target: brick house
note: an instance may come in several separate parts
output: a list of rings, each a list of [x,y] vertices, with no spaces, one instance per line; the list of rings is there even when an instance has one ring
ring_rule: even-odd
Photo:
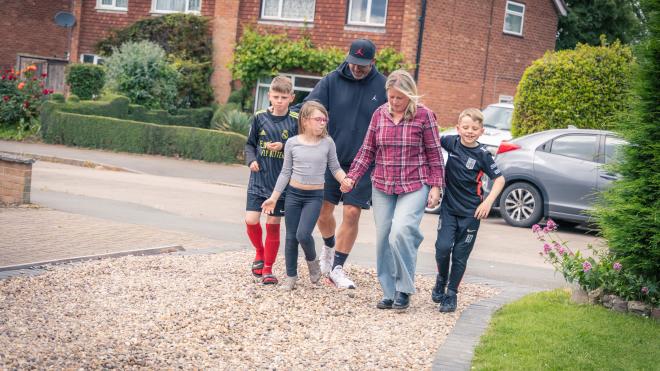
[[[19,55],[43,56],[64,60],[98,63],[100,59],[94,52],[94,44],[107,35],[110,29],[123,27],[141,18],[174,12],[187,12],[212,17],[215,72],[212,79],[217,101],[225,101],[230,92],[231,76],[226,66],[232,57],[233,48],[247,26],[271,33],[285,33],[294,39],[306,32],[317,47],[333,46],[346,49],[354,38],[370,38],[379,47],[392,47],[403,53],[407,60],[418,65],[415,71],[423,101],[437,113],[439,122],[446,125],[454,122],[459,111],[468,106],[479,107],[513,98],[519,80],[526,67],[546,51],[554,49],[556,28],[559,15],[566,14],[566,6],[563,0],[339,0],[55,0],[46,2],[9,0],[7,8],[12,16],[0,20],[0,30],[12,30],[11,34],[31,36],[12,44],[0,46],[0,65],[15,65]],[[320,76],[298,72],[292,75],[299,95],[309,92]],[[70,32],[47,21],[58,11],[67,11],[75,15],[77,22]],[[266,104],[263,98],[269,80],[260,80],[255,93],[257,106]]]

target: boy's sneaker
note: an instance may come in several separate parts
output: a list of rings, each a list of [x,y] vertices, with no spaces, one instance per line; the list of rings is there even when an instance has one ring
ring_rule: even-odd
[[[313,261],[306,261],[308,266],[309,272],[310,281],[314,284],[318,283],[321,277],[320,261],[317,259]]]
[[[457,308],[457,294],[451,290],[448,290],[442,302],[439,307],[439,311],[443,313],[445,313],[454,312]]]
[[[319,262],[320,262],[320,270],[322,274],[329,274],[332,269],[334,258],[335,248],[331,247],[323,246],[322,249]]]
[[[291,291],[295,289],[296,287],[296,282],[298,278],[297,276],[291,277],[287,276],[281,285],[282,290],[287,291]]]
[[[342,266],[338,265],[330,272],[329,276],[330,280],[334,283],[337,288],[351,289],[355,289],[356,287],[353,281],[349,279],[344,271]]]
[[[444,298],[445,298],[445,291],[446,283],[442,282],[439,275],[437,275],[436,280],[435,286],[432,290],[432,301],[435,303],[442,303]]]

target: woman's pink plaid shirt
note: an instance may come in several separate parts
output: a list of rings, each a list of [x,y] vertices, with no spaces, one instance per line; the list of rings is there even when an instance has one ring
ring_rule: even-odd
[[[429,109],[422,105],[418,105],[414,118],[410,120],[403,120],[396,125],[388,111],[388,102],[374,112],[370,125],[363,143],[354,160],[347,176],[357,183],[375,160],[375,166],[372,176],[372,183],[375,188],[387,194],[400,194],[412,192],[421,188],[423,184],[440,187],[444,187],[444,162],[442,157],[440,141],[435,114]]]

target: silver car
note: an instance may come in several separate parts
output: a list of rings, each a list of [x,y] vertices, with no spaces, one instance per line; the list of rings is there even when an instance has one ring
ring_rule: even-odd
[[[506,185],[494,208],[498,207],[501,215],[509,225],[520,227],[528,227],[538,222],[544,217],[580,223],[588,221],[590,217],[588,211],[591,210],[598,193],[618,177],[603,166],[615,159],[618,148],[627,143],[610,131],[578,129],[557,129],[531,134],[502,143],[498,149],[495,160],[506,180]],[[486,180],[484,188],[485,193],[489,192],[493,182]]]

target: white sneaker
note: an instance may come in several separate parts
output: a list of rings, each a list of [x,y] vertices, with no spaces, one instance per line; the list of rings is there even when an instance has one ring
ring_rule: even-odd
[[[356,287],[353,281],[347,277],[343,269],[343,267],[338,265],[330,272],[329,276],[330,280],[334,283],[337,288],[350,289],[355,289]]]
[[[284,280],[284,281],[281,285],[281,289],[285,291],[291,291],[295,289],[296,287],[296,282],[298,278],[297,276],[293,277],[289,277],[287,276]]]
[[[323,246],[319,259],[320,263],[321,274],[329,274],[332,269],[334,258],[335,248],[331,247]]]

